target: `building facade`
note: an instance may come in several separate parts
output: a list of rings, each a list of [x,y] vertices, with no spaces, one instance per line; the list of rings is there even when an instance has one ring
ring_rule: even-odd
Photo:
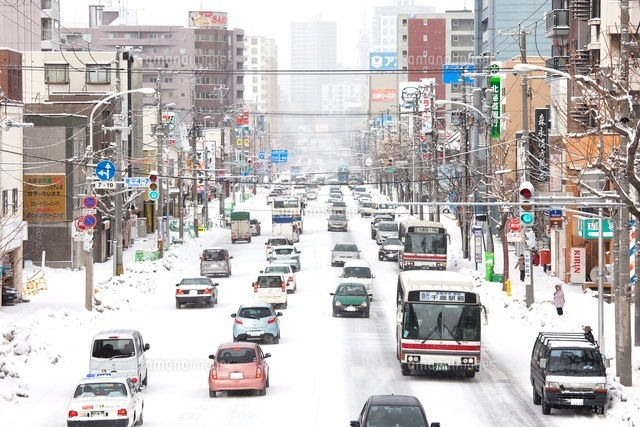
[[[379,52],[392,52],[396,51],[398,34],[397,17],[399,15],[431,14],[436,12],[435,7],[433,6],[416,5],[414,0],[395,0],[393,5],[387,6],[375,7],[372,22],[372,43],[371,50]]]
[[[0,46],[21,51],[54,51],[60,49],[60,0],[36,0],[27,2],[20,0],[6,0],[0,4]]]

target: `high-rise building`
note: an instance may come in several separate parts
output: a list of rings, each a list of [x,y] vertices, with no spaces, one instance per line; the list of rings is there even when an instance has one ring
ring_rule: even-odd
[[[274,73],[263,73],[266,71],[273,70],[277,70],[277,47],[274,39],[260,36],[245,36],[245,71],[246,71],[244,96],[245,102],[251,105],[254,112],[259,113],[269,113],[264,118],[264,130],[270,132],[275,132],[276,126],[275,115],[278,105],[277,101],[278,93],[278,76]]]
[[[150,25],[119,25],[116,11],[104,12],[96,14],[89,28],[64,28],[64,50],[110,51],[122,46],[131,46],[137,49],[136,55],[143,59],[143,87],[157,87],[159,77],[164,103],[174,103],[176,111],[186,112],[195,109],[197,122],[204,123],[204,117],[211,116],[208,123],[214,126],[222,124],[225,106],[244,103],[244,31],[239,29],[226,29],[227,14],[223,12],[189,12],[190,27]],[[150,98],[144,100],[148,104],[154,102]]]
[[[545,36],[545,25],[541,18],[548,7],[549,0],[483,0],[482,17],[482,51],[494,53],[496,61],[505,61],[520,55],[520,48],[519,35],[508,35],[517,33],[522,29],[527,29],[527,46],[528,54],[541,57],[550,55],[551,43]]]
[[[435,13],[435,6],[430,6],[416,5],[414,0],[395,0],[393,5],[378,7],[374,8],[374,12],[372,26],[372,51],[385,52],[392,52],[396,50],[397,42],[397,16],[401,14],[411,15],[412,14],[418,14]]]
[[[45,51],[58,50],[60,45],[60,0],[37,0],[28,2],[21,0],[7,0],[0,3],[0,46],[20,51],[36,51],[41,50]]]
[[[291,24],[291,70],[335,70],[337,65],[337,28],[335,22],[313,20],[302,22],[295,22]],[[331,75],[321,75],[315,73],[291,76],[291,95],[292,107],[295,111],[314,112],[320,112],[322,105],[322,84],[332,83],[333,79]]]

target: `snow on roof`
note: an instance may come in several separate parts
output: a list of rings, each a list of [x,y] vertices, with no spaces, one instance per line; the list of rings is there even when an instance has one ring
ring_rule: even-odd
[[[427,287],[433,289],[461,289],[473,291],[472,279],[456,272],[450,271],[441,271],[415,270],[413,271],[404,271],[399,274],[399,280],[403,282],[407,290],[414,290],[423,289]]]

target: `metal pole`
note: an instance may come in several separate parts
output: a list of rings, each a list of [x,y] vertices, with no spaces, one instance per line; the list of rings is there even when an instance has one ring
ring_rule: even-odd
[[[603,293],[604,271],[605,268],[604,263],[604,251],[603,228],[603,208],[598,208],[598,225],[599,229],[598,238],[598,267],[599,265],[598,274],[598,342],[600,346],[601,353],[605,354],[605,345],[604,341],[605,337],[604,332],[603,303]]]
[[[463,170],[463,176],[461,184],[461,190],[459,198],[467,202],[468,200],[469,171],[468,166],[468,154],[469,150],[467,114],[466,113],[467,109],[462,107],[462,113],[461,128],[463,140],[464,159]],[[460,217],[461,219],[462,249],[464,259],[470,259],[469,225],[467,219],[467,206],[462,206]],[[466,76],[463,70],[462,77],[462,89],[463,103],[467,105],[466,82]]]
[[[157,122],[156,129],[159,129],[156,135],[156,153],[158,193],[158,208],[156,214],[156,232],[159,236],[157,244],[159,255],[161,258],[163,256],[164,246],[163,229],[161,219],[164,210],[163,201],[164,197],[163,184],[165,180],[162,165],[162,153],[164,144],[165,134],[164,125],[162,119],[162,103],[161,80],[161,71],[157,71],[157,100],[158,104],[157,115]]]
[[[193,225],[194,233],[195,237],[199,237],[199,233],[197,193],[197,149],[196,144],[197,132],[195,118],[192,124],[190,136],[191,138],[192,160],[192,192],[193,214]]]
[[[115,213],[114,214],[114,234],[113,272],[114,276],[123,274],[123,230],[122,223],[123,217],[122,210],[123,212],[122,183],[122,171],[124,165],[122,151],[122,142],[121,132],[118,132],[115,143],[116,148],[115,159],[115,176],[116,188],[114,196]],[[118,48],[116,52],[116,88],[117,92],[121,92],[120,67],[120,49]]]
[[[184,206],[183,208],[184,200],[183,181],[184,155],[182,148],[180,148],[178,155],[178,178],[179,198],[178,202],[179,214],[179,239],[183,241],[184,235]]]
[[[208,217],[209,219],[208,204],[208,190],[207,192],[208,184],[208,170],[209,166],[208,157],[208,151],[207,142],[205,138],[204,145],[204,160],[203,158],[204,164],[204,195],[203,199],[204,207],[204,225],[206,230],[209,224]]]

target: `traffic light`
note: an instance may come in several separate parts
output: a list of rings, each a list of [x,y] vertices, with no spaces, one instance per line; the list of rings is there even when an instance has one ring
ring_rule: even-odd
[[[149,181],[148,185],[149,197],[150,200],[156,200],[159,198],[158,185],[158,177],[157,172],[153,171],[149,174]]]
[[[525,181],[520,184],[519,189],[519,214],[520,222],[523,227],[532,227],[535,219],[535,212],[533,203],[534,195],[534,188],[532,182]]]
[[[390,158],[388,160],[387,166],[389,167],[393,167],[393,160],[394,159]]]

